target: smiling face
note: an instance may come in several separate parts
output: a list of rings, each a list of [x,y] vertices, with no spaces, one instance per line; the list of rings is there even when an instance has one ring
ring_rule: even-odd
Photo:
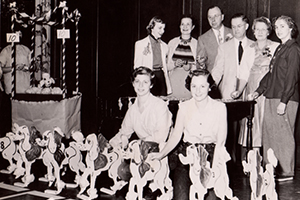
[[[288,25],[286,21],[282,19],[278,19],[275,23],[275,30],[277,37],[283,42],[281,43],[285,43],[287,40],[291,39],[291,32],[292,30]]]
[[[155,22],[155,24],[153,28],[151,30],[151,34],[157,39],[161,38],[164,33],[165,29],[165,24],[159,22]]]
[[[214,7],[208,10],[208,21],[210,25],[213,29],[217,29],[217,30],[221,28],[223,19],[224,19],[224,15],[222,14],[220,9],[218,7]]]
[[[207,80],[208,79],[206,75],[200,75],[198,76],[194,76],[191,81],[190,91],[191,91],[192,96],[195,100],[199,102],[202,101],[207,98],[208,94],[210,87],[209,89],[209,84]]]
[[[236,17],[238,18],[233,18],[231,21],[231,25],[234,37],[239,40],[242,40],[246,35],[246,30],[248,29],[249,25],[249,24],[244,21],[243,20],[241,17]]]
[[[194,29],[194,25],[192,23],[192,19],[187,17],[186,18],[182,18],[180,26],[180,30],[182,35],[191,35],[192,30]]]
[[[255,25],[254,33],[255,37],[258,41],[266,40],[269,34],[268,27],[264,22],[257,22]]]
[[[150,90],[152,86],[150,78],[150,76],[146,74],[140,74],[136,76],[133,82],[133,86],[136,93],[138,97],[140,96],[144,96],[150,93]]]

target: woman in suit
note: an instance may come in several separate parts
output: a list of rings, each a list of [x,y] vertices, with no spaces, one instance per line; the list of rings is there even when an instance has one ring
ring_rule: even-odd
[[[146,28],[148,32],[148,36],[145,38],[136,42],[135,44],[134,63],[134,70],[138,67],[143,66],[147,67],[153,71],[155,75],[156,79],[156,83],[151,90],[152,94],[156,96],[165,96],[172,93],[169,77],[168,73],[166,61],[167,58],[168,48],[167,44],[161,40],[161,38],[164,32],[165,24],[162,19],[157,17],[153,17]]]

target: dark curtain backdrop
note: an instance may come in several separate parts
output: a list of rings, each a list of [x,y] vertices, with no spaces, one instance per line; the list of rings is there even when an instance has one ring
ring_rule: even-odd
[[[83,94],[82,109],[82,125],[83,129],[95,131],[100,125],[104,117],[113,115],[113,110],[117,105],[115,101],[119,96],[129,96],[134,94],[129,78],[132,71],[135,41],[141,39],[147,35],[146,27],[151,18],[156,15],[160,16],[166,21],[166,29],[162,39],[167,43],[171,39],[179,35],[179,19],[182,14],[192,14],[196,22],[196,27],[192,34],[195,38],[209,29],[209,25],[207,21],[207,8],[213,5],[217,5],[222,8],[225,15],[224,25],[230,26],[230,17],[237,12],[243,12],[249,17],[251,24],[254,18],[262,15],[271,18],[284,14],[292,17],[300,26],[300,1],[296,0],[153,0],[149,1],[143,0],[90,0],[86,1],[78,0],[70,0],[66,2],[70,12],[77,8],[82,15],[79,22],[80,76],[80,90]],[[74,82],[73,76],[75,64],[74,45],[74,27],[71,23],[66,25],[71,29],[71,39],[67,41],[67,69],[70,74],[68,78],[70,82]],[[9,31],[10,25],[9,17],[4,14],[3,2],[8,2],[11,0],[1,0],[1,33],[0,48],[2,49],[7,45],[5,35]],[[60,64],[60,41],[56,41],[56,48],[52,52],[55,60],[51,67],[57,69]],[[32,7],[34,0],[16,0],[23,5],[23,8],[27,13],[34,12]],[[24,39],[30,44],[30,33],[25,33]],[[60,0],[52,0],[52,6],[58,5]],[[252,30],[248,30],[248,37],[253,38]],[[274,40],[278,40],[274,34],[270,37]],[[108,102],[115,102],[111,104]]]

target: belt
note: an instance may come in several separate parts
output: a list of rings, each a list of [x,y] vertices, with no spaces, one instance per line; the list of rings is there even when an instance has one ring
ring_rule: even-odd
[[[152,72],[153,71],[161,71],[163,69],[161,68],[153,68]]]

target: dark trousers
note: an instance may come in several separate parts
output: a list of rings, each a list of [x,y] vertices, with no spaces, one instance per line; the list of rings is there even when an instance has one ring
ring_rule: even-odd
[[[0,135],[1,137],[5,136],[7,132],[11,131],[12,122],[11,119],[11,106],[10,95],[8,95],[4,92],[0,91]]]
[[[155,82],[152,88],[151,89],[151,93],[155,96],[167,96],[167,91],[166,82],[164,74],[165,73],[161,70],[154,70],[155,80]]]

